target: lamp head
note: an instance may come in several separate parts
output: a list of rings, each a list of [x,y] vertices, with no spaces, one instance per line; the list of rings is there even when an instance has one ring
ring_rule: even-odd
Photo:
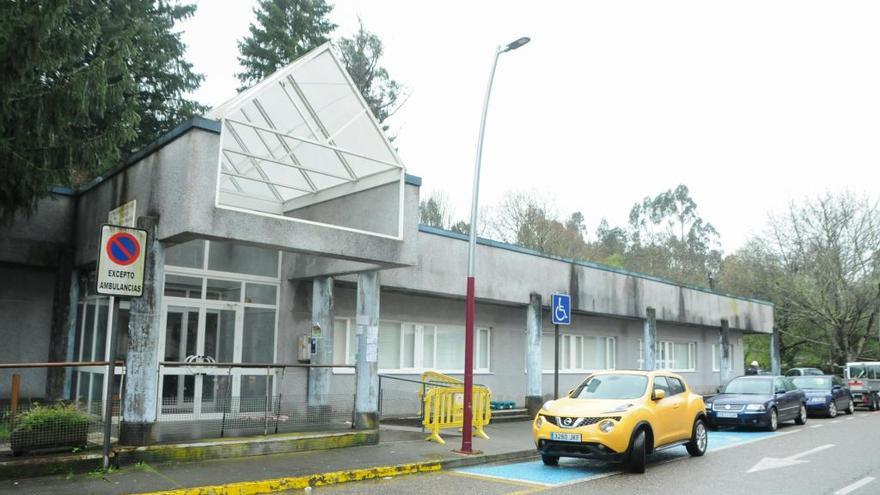
[[[530,37],[522,37],[506,45],[501,51],[501,53],[514,50],[521,47],[526,44],[530,42]]]

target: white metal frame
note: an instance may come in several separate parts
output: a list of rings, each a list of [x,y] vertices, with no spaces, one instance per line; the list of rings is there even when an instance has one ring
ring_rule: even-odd
[[[208,117],[221,121],[220,148],[218,155],[215,207],[326,227],[397,240],[403,240],[403,220],[405,172],[403,162],[385,135],[350,76],[333,53],[328,43],[317,48],[232,99],[209,112]],[[385,183],[398,182],[398,221],[396,236],[284,216],[285,212],[303,206],[303,199],[308,205],[324,201],[329,190],[340,188],[337,197],[373,187],[376,181],[365,180],[380,176]],[[360,108],[337,129],[330,131],[322,121],[322,108],[314,108],[293,75],[326,54],[343,77],[348,90],[344,98],[355,96]],[[367,119],[374,134],[367,139],[380,140],[390,160],[364,154],[339,146],[334,139],[360,119]],[[268,91],[274,91],[276,96],[285,95],[290,108],[284,109],[299,116],[293,129],[281,128],[282,123],[273,121],[260,98]],[[303,163],[297,156],[297,148],[304,145],[313,146],[332,151],[337,161],[332,164],[345,172],[336,173]],[[261,163],[270,163],[297,170],[307,187],[274,179],[262,168]],[[382,166],[377,170],[358,176],[346,157],[358,158]],[[241,186],[242,181],[250,181],[266,185],[274,199],[258,194],[248,194]],[[251,150],[239,134],[242,129],[250,129],[261,144],[261,150]],[[336,179],[336,183],[322,188],[316,185],[313,174]],[[307,129],[311,137],[293,134],[299,128]],[[221,185],[225,177],[234,190],[223,190]],[[279,189],[301,193],[287,198]],[[244,106],[253,103],[256,112],[249,114]],[[230,139],[235,142],[236,149],[226,145]],[[228,195],[232,202],[221,200],[221,195]],[[339,99],[333,99],[326,106],[332,106]]]
[[[396,368],[381,368],[379,372],[389,374],[419,374],[424,371],[431,370],[449,374],[462,374],[464,369],[440,369],[436,368],[437,360],[437,328],[441,324],[396,320],[381,320],[379,324],[393,324],[400,326],[400,350],[399,361],[402,367]],[[345,364],[355,364],[349,361],[350,352],[356,345],[354,331],[353,319],[346,317],[336,317],[335,321],[345,321],[346,332],[344,342],[344,354]],[[404,338],[406,325],[411,325],[414,330],[413,367],[403,367],[405,353]],[[486,331],[488,349],[486,367],[479,367],[479,360],[475,360],[475,372],[482,373],[491,373],[492,328],[483,326],[476,329],[477,333]],[[425,367],[423,361],[424,355],[425,327],[433,327],[433,356],[432,361],[435,366]],[[478,338],[475,338],[475,356],[479,357],[482,353]],[[347,369],[334,369],[334,373],[346,374],[352,371]],[[461,326],[462,334],[464,334],[464,327]]]
[[[712,372],[720,372],[720,355],[719,353],[721,348],[720,344],[712,344]],[[734,344],[730,343],[728,344],[729,350],[729,354],[731,362],[731,367],[732,367],[734,347]],[[719,357],[716,359],[716,355]]]
[[[693,341],[684,342],[667,340],[661,341],[658,340],[656,350],[656,369],[673,372],[695,372],[698,370],[697,361],[697,342]],[[686,344],[688,347],[688,357],[690,368],[674,368],[675,360],[675,344]],[[643,369],[644,357],[644,351],[641,338],[638,340],[639,356],[638,361],[639,369]]]
[[[616,344],[617,338],[613,336],[595,335],[586,335],[560,331],[560,373],[579,374],[589,373],[598,371],[616,370]],[[602,345],[605,350],[605,367],[594,368],[584,367],[585,347],[583,345],[584,339],[597,339],[597,346]],[[552,374],[554,370],[552,362],[542,362],[542,373]],[[581,367],[577,366],[577,341],[581,342]],[[555,341],[554,333],[542,332],[542,339],[546,338]],[[563,355],[567,347],[568,355]],[[564,366],[567,361],[570,366]],[[568,340],[568,344],[563,343]]]
[[[243,347],[245,309],[250,308],[273,309],[275,314],[272,351],[272,363],[277,361],[279,311],[281,291],[280,275],[281,267],[281,251],[277,252],[277,268],[275,277],[271,277],[213,270],[209,269],[210,249],[211,241],[204,241],[202,268],[183,267],[170,265],[165,265],[165,275],[174,275],[191,277],[200,279],[201,289],[200,298],[168,296],[162,295],[162,314],[159,347],[160,355],[164,357],[167,334],[167,323],[169,311],[173,308],[187,308],[196,310],[198,315],[196,353],[203,356],[205,343],[205,333],[208,312],[233,311],[235,316],[233,352],[233,362],[241,362]],[[231,396],[236,397],[240,395],[242,376],[267,376],[267,386],[271,386],[273,397],[277,392],[277,383],[275,370],[268,376],[265,370],[253,368],[219,368],[201,367],[197,369],[160,366],[158,390],[157,416],[173,420],[177,413],[165,413],[163,409],[164,377],[169,375],[186,376],[196,375],[193,390],[193,411],[188,413],[203,419],[219,417],[221,413],[202,413],[202,402],[204,381],[203,376],[229,376],[232,381]],[[207,299],[207,290],[208,280],[239,282],[239,301],[226,301]],[[252,284],[271,285],[276,288],[274,304],[268,304],[245,302],[247,285]]]

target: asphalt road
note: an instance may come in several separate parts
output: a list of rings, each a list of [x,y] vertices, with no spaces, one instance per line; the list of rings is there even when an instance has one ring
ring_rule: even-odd
[[[691,458],[678,450],[655,456],[645,475],[621,473],[618,467],[572,459],[557,467],[543,467],[539,461],[514,463],[340,485],[313,489],[313,495],[381,493],[386,494],[571,494],[578,493],[666,495],[672,493],[725,495],[730,494],[864,495],[880,493],[880,413],[858,411],[852,416],[842,415],[835,419],[810,418],[805,426],[783,425],[775,435],[748,431],[724,431],[710,439],[709,453],[701,458]],[[523,423],[526,432],[529,424]]]

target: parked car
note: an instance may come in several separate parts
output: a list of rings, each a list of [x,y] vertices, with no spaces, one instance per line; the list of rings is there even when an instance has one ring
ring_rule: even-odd
[[[789,378],[780,376],[742,376],[729,381],[721,390],[719,394],[706,401],[708,422],[710,429],[716,429],[720,426],[739,426],[762,427],[775,432],[780,422],[793,420],[801,426],[807,422],[806,393],[795,386]]]
[[[843,411],[847,414],[853,414],[855,407],[855,403],[849,388],[841,378],[829,375],[822,376],[803,376],[790,378],[792,382],[806,393],[807,399],[807,413],[816,413],[832,417],[836,417],[839,411]]]
[[[595,373],[588,377],[564,398],[546,402],[533,421],[533,439],[545,465],[556,466],[560,457],[590,458],[625,463],[631,472],[644,473],[647,455],[675,446],[684,445],[691,456],[701,456],[706,452],[708,441],[705,407],[702,396],[692,393],[684,379],[678,375],[657,371],[611,371]]]
[[[880,362],[851,362],[846,364],[845,372],[845,376],[848,380],[848,384],[854,400],[857,406],[862,406],[867,407],[871,412],[880,409]]]
[[[789,377],[802,376],[818,376],[826,374],[820,369],[816,368],[805,367],[800,368],[793,368],[786,371],[785,376]]]

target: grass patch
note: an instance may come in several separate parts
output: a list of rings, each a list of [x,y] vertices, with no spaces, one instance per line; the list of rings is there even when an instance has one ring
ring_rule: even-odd
[[[10,433],[9,427],[7,423],[0,423],[0,441],[4,441],[9,439]]]

